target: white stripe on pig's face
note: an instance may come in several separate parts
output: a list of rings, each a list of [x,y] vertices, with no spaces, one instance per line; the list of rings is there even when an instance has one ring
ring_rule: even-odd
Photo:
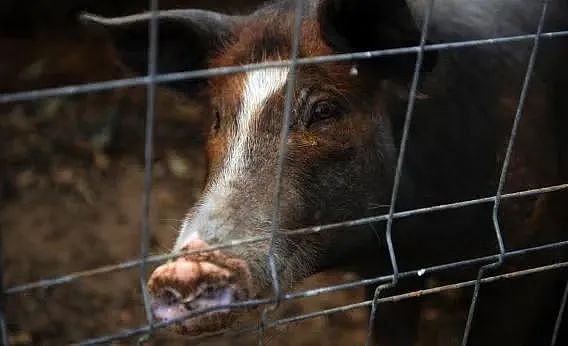
[[[231,217],[225,213],[231,213],[231,209],[226,204],[233,191],[234,182],[243,179],[249,167],[250,157],[255,145],[255,128],[259,121],[262,111],[268,100],[280,91],[286,83],[289,67],[279,67],[249,71],[244,77],[239,109],[236,119],[236,129],[228,143],[229,150],[221,167],[218,174],[211,183],[208,190],[203,197],[200,204],[194,209],[191,218],[187,217],[183,224],[182,228],[175,245],[174,250],[179,250],[193,239],[198,238],[198,232],[207,229],[214,229],[218,232],[223,233],[221,227],[230,228],[234,227],[227,219]]]

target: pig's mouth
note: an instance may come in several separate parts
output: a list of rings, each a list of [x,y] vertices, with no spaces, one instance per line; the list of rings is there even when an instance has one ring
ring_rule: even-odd
[[[218,251],[203,253],[182,257],[158,267],[152,274],[148,283],[148,287],[152,298],[152,309],[155,318],[160,321],[173,323],[177,332],[189,336],[202,336],[224,330],[232,326],[240,313],[224,307],[233,303],[251,298],[253,293],[251,276],[246,261],[228,256]],[[203,249],[206,245],[201,243],[190,246],[189,251],[198,248]]]
[[[189,295],[185,297],[175,289],[167,287],[159,296],[155,298],[152,304],[153,313],[155,318],[161,321],[179,321],[175,323],[177,331],[183,334],[193,336],[204,335],[224,329],[234,321],[236,314],[231,312],[228,308],[214,309],[218,307],[226,306],[236,301],[236,296],[235,288],[231,287],[222,287],[216,288],[208,287],[203,289],[201,293]],[[212,309],[214,311],[206,311]]]

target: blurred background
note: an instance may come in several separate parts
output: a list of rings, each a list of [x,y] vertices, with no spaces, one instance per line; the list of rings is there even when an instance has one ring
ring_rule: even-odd
[[[4,245],[4,280],[7,287],[133,259],[139,256],[143,185],[143,167],[145,92],[143,86],[102,92],[0,105],[0,224]],[[82,10],[109,16],[125,15],[146,10],[147,0],[40,0],[30,1],[2,0],[0,4],[0,93],[6,93],[106,80],[131,76],[118,63],[109,42],[79,24],[77,17]],[[138,269],[90,277],[48,289],[37,289],[7,297],[7,319],[10,344],[60,345],[143,325],[145,321],[138,278]],[[204,177],[203,143],[209,124],[206,106],[199,100],[192,100],[160,87],[158,92],[152,208],[151,254],[166,253],[175,239],[180,220],[198,196]],[[360,344],[365,340],[368,314],[366,308],[351,312],[330,315],[271,331],[270,345],[343,345]],[[364,291],[357,289],[286,303],[279,310],[278,316],[290,316],[365,300]],[[255,0],[161,0],[161,9],[186,7],[216,9],[226,12],[246,11],[262,1]],[[335,272],[319,275],[307,281],[300,289],[322,286],[356,279],[352,274]],[[158,331],[150,344],[180,344],[185,342],[166,331]],[[254,334],[236,338],[206,341],[215,345],[257,343]],[[136,339],[128,339],[116,344],[132,344]]]

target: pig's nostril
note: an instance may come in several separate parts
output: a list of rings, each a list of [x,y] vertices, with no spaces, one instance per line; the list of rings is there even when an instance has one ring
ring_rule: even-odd
[[[212,286],[207,286],[204,290],[202,294],[204,296],[209,298],[213,297],[217,294],[217,290]]]
[[[178,291],[172,288],[169,287],[163,290],[165,291],[162,294],[162,299],[164,304],[169,305],[174,305],[180,303],[183,297]]]
[[[191,311],[196,309],[197,307],[198,309],[198,305],[194,303],[194,302],[193,298],[191,301],[185,301],[183,302],[183,306],[184,306],[186,310]]]

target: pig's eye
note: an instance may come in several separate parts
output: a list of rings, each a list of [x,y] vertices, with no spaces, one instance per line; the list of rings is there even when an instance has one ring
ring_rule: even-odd
[[[309,119],[308,124],[310,125],[318,122],[325,121],[341,116],[343,111],[341,106],[334,102],[326,101],[320,101],[313,104],[309,112]]]

